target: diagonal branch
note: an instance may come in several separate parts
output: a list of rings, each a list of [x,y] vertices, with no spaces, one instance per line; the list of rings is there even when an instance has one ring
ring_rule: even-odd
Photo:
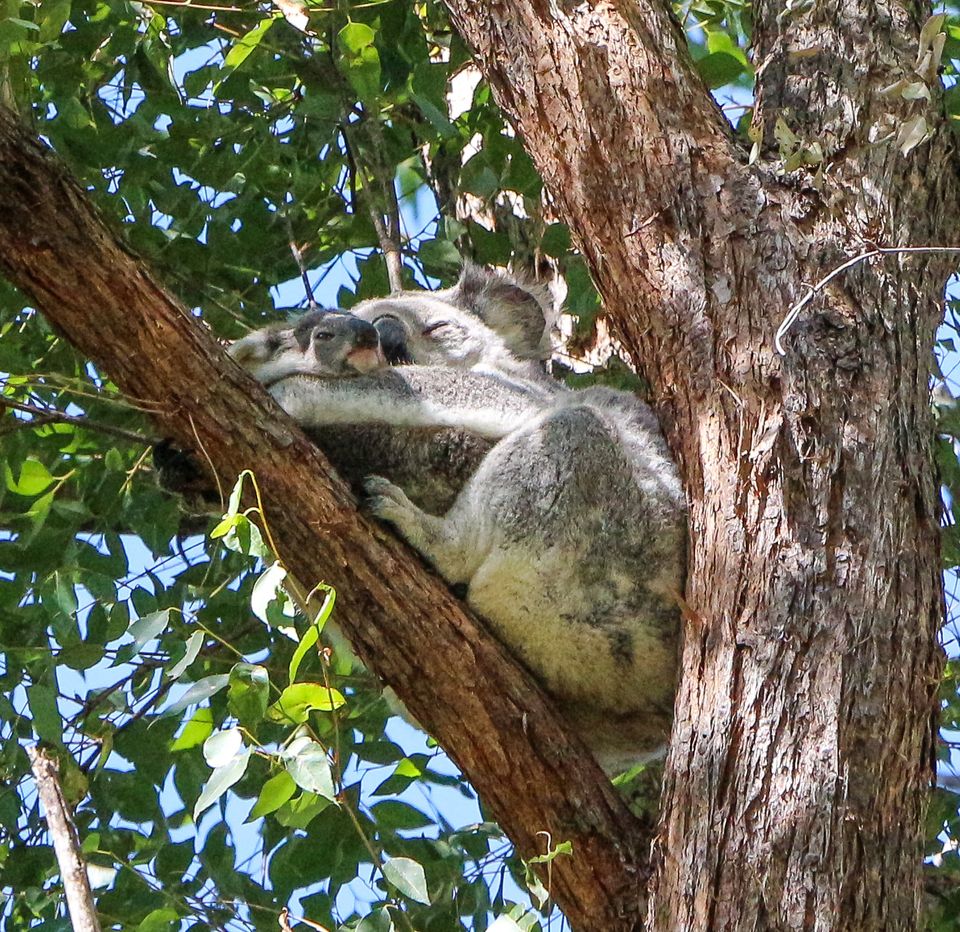
[[[293,575],[306,582],[325,579],[338,590],[338,620],[362,659],[394,689],[416,718],[447,748],[524,857],[542,852],[544,830],[554,839],[572,841],[573,856],[552,862],[552,893],[575,929],[633,930],[639,928],[642,893],[648,871],[643,853],[649,843],[617,794],[526,673],[401,544],[357,513],[351,495],[323,458],[264,392],[221,351],[214,341],[109,230],[60,162],[0,107],[0,268],[74,345],[110,375],[126,394],[156,402],[150,413],[158,428],[188,450],[202,450],[224,478],[255,467],[276,544]]]
[[[567,220],[608,307],[618,310],[611,319],[616,335],[635,358],[643,357],[648,379],[659,389],[656,352],[645,346],[643,354],[619,322],[628,315],[644,321],[654,347],[668,343],[679,328],[692,329],[691,319],[701,321],[710,283],[704,281],[704,242],[713,234],[726,240],[739,225],[746,229],[753,220],[757,198],[752,177],[724,119],[691,61],[682,30],[666,3],[655,0],[624,0],[557,7],[539,0],[445,0],[455,25],[470,45],[502,108],[513,120],[556,205],[557,215]],[[723,231],[714,231],[721,199],[725,210]]]

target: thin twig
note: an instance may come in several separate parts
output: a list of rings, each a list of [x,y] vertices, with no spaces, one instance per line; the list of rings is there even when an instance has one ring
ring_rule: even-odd
[[[245,9],[240,7],[212,5],[196,3],[191,2],[191,0],[144,0],[149,5],[154,5],[169,6],[215,12],[246,13],[260,14],[260,11],[256,9]]]
[[[100,925],[86,867],[81,855],[79,841],[69,808],[64,797],[60,783],[58,761],[42,749],[35,745],[26,749],[37,784],[38,795],[44,808],[48,829],[54,848],[66,897],[73,932],[100,932]]]
[[[296,243],[293,231],[292,223],[288,214],[285,214],[284,218],[286,223],[288,233],[289,245],[292,254],[297,264],[307,300],[308,306],[311,310],[316,309],[317,305],[312,287],[308,277],[300,247]]]
[[[395,292],[403,290],[400,215],[393,176],[377,158],[372,158],[369,164],[364,164],[366,178],[363,188],[363,199],[377,236],[381,252],[385,261],[390,289]],[[370,138],[370,149],[375,152],[383,152],[385,146],[380,126],[375,117],[368,117],[363,125]],[[348,162],[352,170],[352,178],[357,174],[357,160],[349,136],[354,127],[343,125],[341,131]],[[372,196],[371,183],[379,188],[380,198]],[[354,188],[351,192],[355,198],[357,193]]]
[[[50,409],[14,401],[8,398],[0,398],[0,408],[14,409],[36,416],[33,420],[23,422],[24,426],[39,426],[51,422],[72,424],[87,429],[113,435],[137,444],[151,444],[157,442],[153,438],[120,428],[95,422],[86,417],[69,415],[54,409]]]
[[[919,246],[915,247],[875,247],[856,256],[837,267],[815,284],[808,287],[809,291],[803,298],[792,306],[776,331],[774,342],[776,350],[781,356],[787,354],[782,341],[805,307],[818,294],[837,276],[851,267],[876,256],[906,253],[960,253],[960,247],[934,246]]]

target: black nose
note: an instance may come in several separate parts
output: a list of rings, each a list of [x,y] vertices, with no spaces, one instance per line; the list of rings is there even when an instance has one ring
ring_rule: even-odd
[[[379,335],[380,345],[385,358],[390,365],[398,365],[411,364],[413,361],[408,348],[406,339],[407,335],[405,327],[397,318],[389,316],[379,317],[374,325]]]
[[[380,337],[376,328],[368,322],[351,316],[348,320],[348,328],[355,348],[367,348],[376,349],[380,341]]]

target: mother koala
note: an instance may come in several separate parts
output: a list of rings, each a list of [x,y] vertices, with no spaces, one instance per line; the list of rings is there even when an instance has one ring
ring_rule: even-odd
[[[371,509],[435,566],[445,580],[464,589],[466,601],[551,694],[603,766],[613,773],[656,754],[669,737],[678,656],[679,596],[683,581],[686,521],[682,486],[651,409],[629,393],[602,388],[570,391],[546,376],[541,360],[547,351],[545,307],[535,292],[500,274],[468,267],[455,288],[434,293],[405,292],[358,305],[351,313],[311,312],[294,324],[262,329],[233,345],[231,354],[265,384],[284,410],[312,434],[349,478],[376,471],[362,483]],[[343,462],[343,444],[351,447],[350,462]]]

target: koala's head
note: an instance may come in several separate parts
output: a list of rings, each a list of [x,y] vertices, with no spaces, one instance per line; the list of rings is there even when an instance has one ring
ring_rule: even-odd
[[[351,309],[354,315],[373,324],[377,328],[385,357],[392,364],[446,365],[466,368],[482,366],[528,376],[550,355],[548,302],[538,289],[521,285],[499,272],[467,265],[454,288],[433,292],[400,292],[385,298],[365,301]]]
[[[386,365],[377,330],[372,324],[349,313],[323,310],[307,313],[293,324],[280,324],[267,327],[248,335],[229,347],[228,353],[259,381],[269,385],[291,375],[309,375],[321,377],[341,377],[366,373]]]

